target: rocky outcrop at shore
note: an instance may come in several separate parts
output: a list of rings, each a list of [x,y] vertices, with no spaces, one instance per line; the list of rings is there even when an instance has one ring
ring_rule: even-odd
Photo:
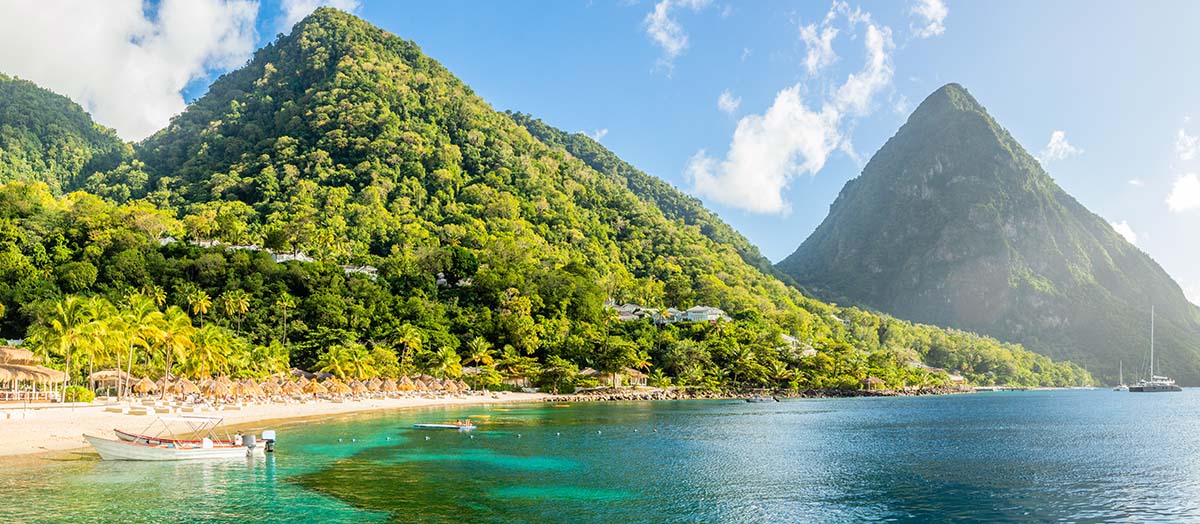
[[[854,390],[832,389],[811,389],[796,391],[766,393],[762,392],[750,393],[743,393],[700,391],[673,388],[669,389],[646,389],[602,388],[563,395],[553,395],[543,398],[547,402],[578,402],[668,400],[721,399],[744,399],[757,395],[773,397],[777,399],[788,398],[834,398],[912,396],[939,395],[974,392],[972,388],[943,387],[908,390]]]

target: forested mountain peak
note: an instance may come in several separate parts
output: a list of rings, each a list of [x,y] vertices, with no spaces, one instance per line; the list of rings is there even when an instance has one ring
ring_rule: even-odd
[[[127,152],[126,146],[116,135],[114,131],[96,124],[80,106],[68,98],[41,87],[31,82],[0,73],[0,182],[15,180],[43,181],[55,191],[73,188],[81,184],[85,178],[97,171],[107,171],[116,165]]]
[[[136,146],[135,158],[88,180],[83,191],[54,200],[39,185],[0,185],[0,215],[13,229],[0,253],[0,273],[23,277],[0,279],[0,302],[10,308],[0,327],[13,337],[44,320],[62,294],[102,295],[115,304],[140,291],[190,311],[212,331],[224,328],[300,367],[344,370],[351,364],[457,376],[464,362],[476,365],[490,385],[500,376],[526,375],[549,384],[574,379],[573,367],[650,369],[656,381],[708,388],[739,386],[858,388],[868,375],[894,386],[944,384],[949,378],[913,364],[919,362],[956,371],[979,383],[1076,384],[1089,380],[1082,370],[973,333],[933,328],[812,300],[771,275],[756,248],[691,198],[619,161],[611,152],[492,108],[417,46],[343,12],[321,8],[237,70],[224,75],[164,129]],[[721,308],[712,323],[688,321],[675,311],[698,306]],[[643,317],[623,318],[605,303],[634,304]],[[18,202],[41,201],[36,210]]]
[[[826,298],[867,306],[911,320],[967,329],[1021,342],[1046,354],[1075,361],[1115,377],[1119,360],[1134,371],[1147,354],[1149,307],[1157,305],[1160,323],[1161,365],[1191,382],[1200,381],[1200,316],[1173,280],[1154,261],[1115,232],[1108,222],[1091,212],[1060,188],[1033,157],[960,85],[949,84],[930,95],[867,164],[861,175],[845,185],[824,221],[796,251],[777,266],[807,288]]]

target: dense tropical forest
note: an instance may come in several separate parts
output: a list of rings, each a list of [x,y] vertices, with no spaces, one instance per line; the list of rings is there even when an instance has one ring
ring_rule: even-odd
[[[870,375],[892,387],[945,385],[949,376],[916,363],[958,371],[975,384],[1074,385],[1091,382],[1086,371],[986,337],[911,323],[813,300],[775,278],[756,248],[694,200],[622,162],[599,145],[525,117],[496,112],[418,47],[340,11],[322,8],[256,55],[248,65],[224,76],[165,129],[124,152],[109,169],[56,174],[33,168],[5,172],[0,194],[0,335],[19,338],[76,377],[90,369],[118,365],[146,374],[259,376],[294,367],[356,377],[421,372],[456,378],[470,365],[476,385],[495,387],[506,377],[523,376],[560,390],[593,383],[575,374],[579,368],[646,370],[654,384],[704,388],[856,388]],[[607,301],[664,309],[714,305],[729,313],[731,321],[656,324],[649,319],[621,321]],[[18,132],[41,138],[38,126],[26,125]]]

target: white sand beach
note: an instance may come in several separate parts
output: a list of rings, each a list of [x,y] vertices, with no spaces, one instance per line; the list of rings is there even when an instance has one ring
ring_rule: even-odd
[[[87,447],[83,433],[112,437],[114,428],[138,432],[154,421],[155,415],[136,415],[108,412],[105,405],[97,404],[77,407],[42,405],[28,408],[18,405],[0,405],[0,456],[16,456],[77,449]],[[274,404],[246,405],[235,411],[231,410],[196,413],[200,415],[223,416],[225,425],[256,426],[268,421],[280,424],[301,419],[361,412],[396,410],[408,408],[489,404],[540,401],[547,395],[524,393],[501,393],[494,398],[490,395],[476,395],[440,398],[384,398],[346,401],[339,403],[324,401],[302,404]]]

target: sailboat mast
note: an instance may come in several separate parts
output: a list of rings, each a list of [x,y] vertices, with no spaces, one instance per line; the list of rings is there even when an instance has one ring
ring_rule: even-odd
[[[1154,322],[1155,324],[1154,306],[1152,305],[1151,327],[1150,356],[1150,370],[1151,380],[1154,380]]]

